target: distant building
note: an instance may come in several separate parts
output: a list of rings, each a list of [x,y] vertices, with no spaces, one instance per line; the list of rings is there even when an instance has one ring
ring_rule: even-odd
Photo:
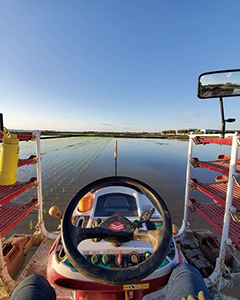
[[[190,134],[197,131],[199,129],[192,128],[189,128],[185,129],[178,129],[177,132],[178,135],[188,135],[190,132]]]
[[[187,129],[190,134],[192,134],[197,131],[199,130],[195,128],[189,128]]]
[[[199,130],[195,128],[194,128],[190,128],[186,129],[190,132],[194,132]]]
[[[199,130],[203,132],[203,134],[216,134],[220,132],[220,130],[213,129],[209,129],[205,128],[206,129],[201,129]]]

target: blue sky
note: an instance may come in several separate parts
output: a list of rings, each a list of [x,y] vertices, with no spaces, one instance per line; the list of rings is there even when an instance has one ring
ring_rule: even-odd
[[[239,37],[240,21],[239,15],[240,1],[232,0],[175,0],[169,1],[151,0],[28,0],[0,0],[0,95],[1,111],[4,115],[4,125],[9,128],[32,129],[119,131],[149,131],[156,132],[168,129],[197,128],[220,128],[220,111],[218,99],[202,100],[197,98],[197,79],[201,73],[215,70],[240,68],[240,41]],[[228,125],[228,129],[240,129],[240,98],[225,98],[225,118],[235,117],[238,121]]]

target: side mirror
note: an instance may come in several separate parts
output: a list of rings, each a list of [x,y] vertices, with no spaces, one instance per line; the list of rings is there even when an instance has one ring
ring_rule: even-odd
[[[197,95],[199,99],[219,98],[220,100],[221,115],[222,123],[222,139],[225,135],[225,122],[235,122],[235,119],[231,118],[225,119],[224,114],[223,101],[222,97],[233,97],[240,96],[240,69],[233,69],[231,70],[225,70],[213,72],[209,72],[201,74],[198,79],[198,91]]]
[[[198,83],[198,97],[201,99],[215,98],[224,97],[231,97],[240,96],[240,69],[234,70],[220,71],[204,73],[199,76]]]

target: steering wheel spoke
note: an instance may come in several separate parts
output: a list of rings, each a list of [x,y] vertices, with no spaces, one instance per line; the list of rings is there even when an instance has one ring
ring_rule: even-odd
[[[150,243],[154,248],[155,251],[159,243],[162,239],[164,234],[163,230],[160,228],[159,228],[155,230],[150,230],[136,229],[133,236],[133,239],[137,241],[142,241]]]
[[[74,242],[74,245],[77,247],[80,242],[87,239],[97,238],[102,239],[104,234],[103,233],[99,227],[89,228],[77,227],[73,226],[71,233],[71,237]]]
[[[133,232],[129,231],[125,231],[119,232],[117,233],[109,229],[103,227],[85,228],[74,227],[74,228],[71,233],[72,239],[74,239],[74,243],[76,246],[81,242],[84,240],[89,239],[97,238],[98,239],[103,239],[109,242],[116,241],[121,243],[123,242],[127,242],[133,239]]]

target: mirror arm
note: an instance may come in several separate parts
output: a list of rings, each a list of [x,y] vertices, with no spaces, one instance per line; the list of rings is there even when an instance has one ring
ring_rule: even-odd
[[[224,113],[223,100],[221,96],[220,98],[220,104],[221,112],[222,126],[222,130],[221,137],[224,138],[225,136],[225,120]]]
[[[2,131],[4,131],[3,120],[3,115],[4,114],[0,113],[0,131],[4,132]]]

